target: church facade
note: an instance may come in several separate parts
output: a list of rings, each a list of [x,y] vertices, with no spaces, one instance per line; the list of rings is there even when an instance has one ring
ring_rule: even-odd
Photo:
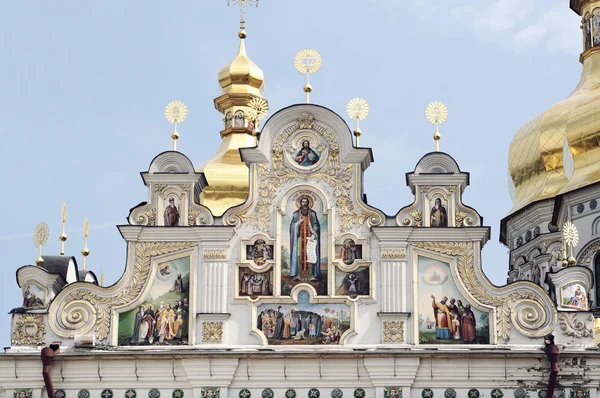
[[[511,248],[509,285],[493,286],[482,271],[481,250],[491,235],[477,210],[464,204],[470,177],[448,153],[426,153],[405,178],[415,199],[390,216],[365,201],[362,176],[373,160],[371,149],[355,146],[352,131],[340,116],[325,107],[309,103],[293,105],[275,112],[258,131],[261,110],[268,106],[262,94],[264,75],[245,53],[246,31],[241,29],[238,55],[218,73],[222,92],[214,105],[223,115],[222,145],[211,160],[197,168],[186,155],[174,150],[158,154],[141,177],[148,191],[147,201],[132,209],[120,232],[127,244],[126,267],[121,279],[110,287],[99,286],[94,275],[80,270],[73,256],[44,256],[38,265],[27,265],[16,270],[24,301],[11,312],[11,346],[0,357],[0,398],[42,398],[185,397],[220,398],[328,397],[517,398],[553,396],[597,397],[600,380],[600,355],[594,339],[594,313],[598,300],[595,275],[600,275],[600,217],[597,208],[600,176],[588,159],[600,150],[589,143],[580,153],[572,150],[580,140],[591,143],[598,133],[580,126],[576,133],[568,132],[552,155],[561,158],[550,171],[546,149],[536,146],[548,118],[540,117],[520,131],[511,145],[511,170],[516,206],[502,222],[501,241]],[[589,20],[589,41],[582,56],[585,71],[581,91],[593,83],[596,49],[600,47],[600,1],[572,0],[570,6],[584,17],[584,39]],[[568,103],[569,115],[593,122],[581,111],[587,91]],[[573,243],[567,224],[580,231],[579,245]]]

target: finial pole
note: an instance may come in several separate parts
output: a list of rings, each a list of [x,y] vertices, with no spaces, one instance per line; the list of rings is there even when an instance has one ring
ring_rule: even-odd
[[[170,137],[173,139],[173,151],[176,151],[177,146],[176,143],[180,136],[177,130],[178,124],[183,122],[187,115],[187,107],[183,102],[179,101],[171,101],[165,108],[165,117],[169,123],[174,124],[174,130]]]
[[[250,121],[253,125],[252,135],[258,139],[258,135],[259,133],[258,128],[261,120],[265,117],[269,110],[268,103],[264,98],[255,97],[250,101],[249,106],[248,116]]]
[[[88,236],[89,228],[88,217],[86,216],[84,220],[84,247],[81,252],[81,253],[83,257],[83,271],[87,270],[87,257],[89,256],[90,252],[91,251],[87,248]]]
[[[227,4],[228,6],[233,4],[234,6],[236,5],[240,7],[240,30],[245,30],[245,23],[246,7],[252,6],[254,5],[258,8],[260,0],[227,0]]]
[[[364,120],[368,115],[370,108],[368,104],[364,99],[360,98],[354,98],[348,102],[347,107],[347,112],[350,118],[356,121],[356,129],[354,130],[354,134],[356,138],[356,147],[359,147],[359,137],[361,136],[362,132],[359,127],[360,120]]]
[[[306,83],[303,89],[306,95],[306,104],[310,103],[310,94],[312,91],[312,87],[310,83],[310,75],[316,73],[320,68],[322,64],[322,59],[320,55],[316,50],[310,49],[304,49],[296,54],[294,61],[295,67],[299,73],[306,75]]]
[[[64,255],[65,253],[65,241],[67,240],[67,236],[65,232],[65,228],[67,216],[67,209],[65,201],[63,201],[62,206],[61,217],[62,215],[62,231],[60,236],[59,237],[61,244],[60,255]]]
[[[448,115],[448,111],[446,106],[441,102],[435,101],[430,103],[426,109],[426,118],[430,123],[435,125],[435,132],[433,138],[436,144],[436,152],[439,152],[439,142],[442,138],[439,132],[439,125],[445,122]]]
[[[49,228],[47,223],[43,222],[37,225],[34,231],[33,238],[33,242],[35,247],[39,248],[38,258],[36,260],[36,265],[39,266],[43,265],[44,261],[42,255],[42,251],[43,245],[47,242],[49,235]]]
[[[104,285],[104,274],[103,269],[101,269],[100,276],[100,286],[103,287]]]

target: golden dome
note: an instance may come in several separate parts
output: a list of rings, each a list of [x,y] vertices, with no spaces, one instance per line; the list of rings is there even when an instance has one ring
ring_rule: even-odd
[[[573,93],[566,99],[553,106],[524,125],[514,137],[509,150],[509,168],[511,189],[514,205],[511,214],[533,202],[557,196],[600,181],[600,104],[600,53],[597,48],[592,48],[582,54],[583,68],[581,79]]]
[[[260,96],[263,88],[264,79],[264,75],[262,71],[246,54],[245,45],[246,32],[242,29],[239,33],[240,43],[238,54],[234,59],[222,68],[218,75],[219,83],[224,94],[229,92],[236,93],[248,93]]]

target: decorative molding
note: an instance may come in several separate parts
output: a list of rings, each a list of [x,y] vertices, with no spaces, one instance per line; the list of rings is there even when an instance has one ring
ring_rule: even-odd
[[[591,267],[594,258],[596,253],[600,250],[600,239],[596,239],[586,245],[578,255],[577,264],[582,266]]]
[[[33,389],[29,388],[25,389],[15,389],[13,393],[13,398],[32,398],[33,394]]]
[[[84,334],[94,329],[97,340],[107,340],[110,328],[112,308],[128,304],[136,300],[141,293],[150,276],[152,258],[196,246],[196,242],[138,242],[135,246],[135,258],[133,275],[124,284],[120,284],[121,288],[115,291],[111,291],[95,285],[89,284],[70,293],[65,299],[53,302],[51,306],[50,317],[50,327],[58,336],[71,338],[76,334]],[[74,284],[73,286],[81,286],[81,284]]]
[[[391,343],[404,342],[404,321],[383,321],[383,343]]]
[[[404,248],[400,248],[398,249],[382,249],[381,252],[381,259],[395,259],[406,260],[407,254],[406,249]]]
[[[162,195],[163,192],[167,187],[169,185],[165,184],[154,184],[154,190],[159,194],[157,195]]]
[[[151,226],[155,226],[156,224],[156,210],[157,209],[153,208],[143,213],[144,215],[147,219],[148,220],[146,225]],[[142,216],[141,216],[138,218],[142,221],[140,218],[142,218]]]
[[[271,220],[273,201],[280,186],[284,183],[294,180],[305,180],[309,178],[314,178],[325,181],[333,189],[333,193],[336,199],[336,205],[341,221],[341,233],[346,232],[354,226],[364,224],[368,219],[371,225],[380,225],[385,221],[377,212],[369,212],[356,210],[350,194],[354,187],[352,179],[354,165],[350,164],[342,166],[339,156],[339,145],[333,133],[328,129],[315,123],[313,116],[307,113],[302,113],[298,118],[296,124],[284,130],[275,141],[272,148],[272,168],[265,164],[258,164],[258,201],[252,213],[248,214],[233,213],[228,222],[236,224],[235,216],[239,217],[242,221],[246,221],[255,226],[263,233],[268,233]],[[295,170],[285,166],[283,159],[283,147],[289,136],[299,129],[312,129],[322,135],[327,142],[329,153],[327,168],[313,173],[302,174]]]
[[[225,260],[228,258],[227,253],[228,251],[225,249],[205,249],[203,252],[203,259],[206,260]]]
[[[450,256],[456,257],[458,261],[458,275],[468,292],[481,304],[496,307],[496,328],[497,336],[507,342],[510,338],[511,323],[522,334],[529,337],[543,337],[552,331],[556,325],[555,312],[551,312],[545,305],[541,295],[536,293],[529,285],[523,284],[522,288],[515,290],[516,284],[509,285],[494,294],[487,290],[477,277],[475,273],[473,244],[469,242],[416,242],[413,246]]]
[[[458,226],[462,226],[464,220],[467,218],[468,214],[465,212],[458,210],[456,210],[455,213],[455,225]]]
[[[200,214],[201,212],[198,210],[191,208],[190,208],[188,212],[188,225],[191,226],[195,226],[196,224],[196,219]]]
[[[585,338],[593,336],[594,328],[594,318],[592,314],[587,315],[583,321],[577,319],[578,313],[559,313],[558,318],[559,323],[560,327],[564,334],[571,337],[580,338]]]
[[[202,387],[201,394],[202,398],[219,398],[220,396],[220,388],[218,387]]]
[[[44,316],[36,314],[24,314],[19,316],[15,324],[15,328],[13,334],[12,345],[34,345],[39,346],[45,344],[45,329]]]
[[[178,186],[181,190],[183,192],[189,192],[191,188],[191,184],[179,184]]]
[[[202,321],[202,343],[222,343],[223,335],[224,323],[219,321]]]
[[[423,222],[422,217],[422,211],[419,209],[416,210],[409,213],[412,218],[413,216],[414,221],[414,225],[418,227],[421,227]]]

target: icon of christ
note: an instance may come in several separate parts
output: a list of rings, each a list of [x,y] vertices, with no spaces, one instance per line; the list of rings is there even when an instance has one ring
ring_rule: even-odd
[[[294,281],[303,280],[321,280],[320,236],[320,224],[316,212],[311,209],[310,202],[308,197],[302,197],[300,200],[300,207],[293,214],[290,226],[290,276]]]

